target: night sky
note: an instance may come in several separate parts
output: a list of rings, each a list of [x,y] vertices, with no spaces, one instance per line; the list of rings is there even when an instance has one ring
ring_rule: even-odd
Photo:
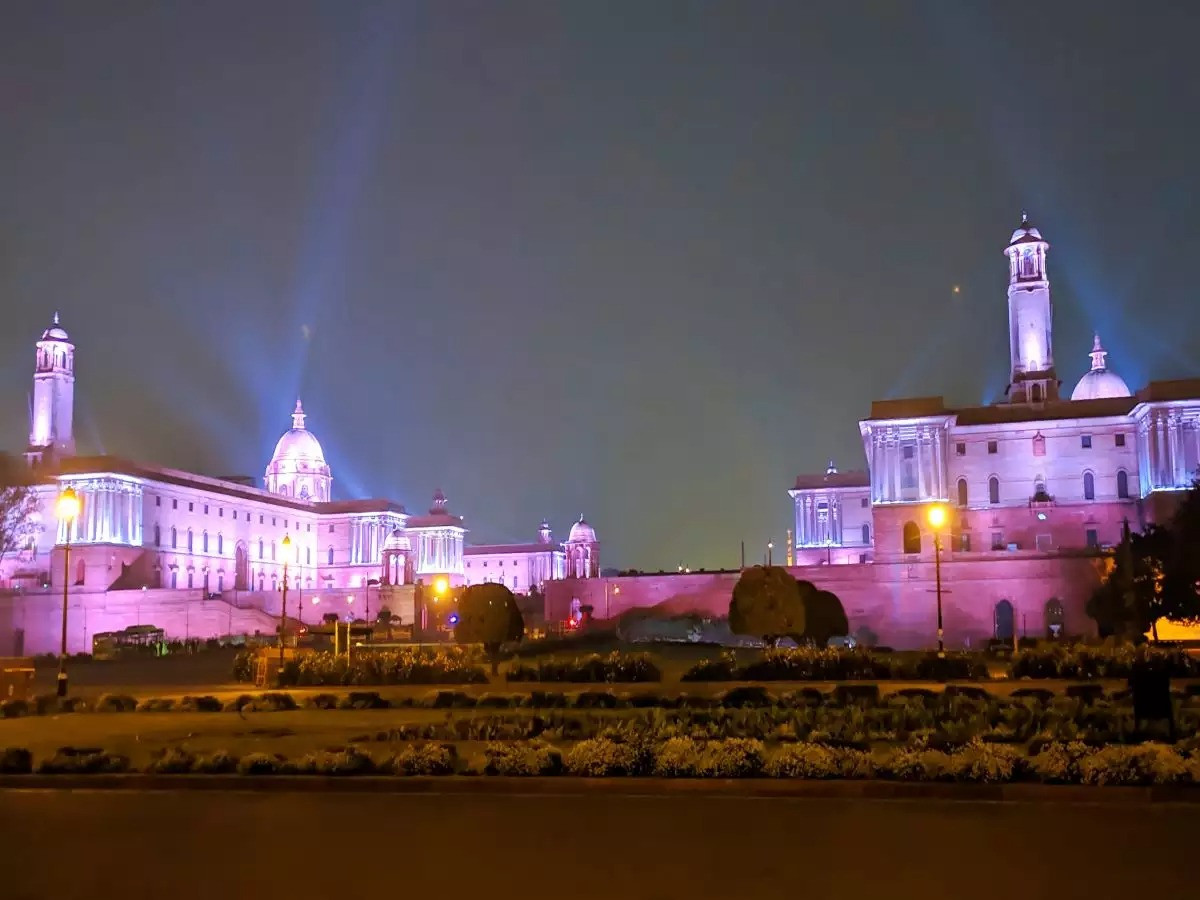
[[[581,511],[598,530],[603,564],[647,569],[737,565],[740,539],[754,559],[770,537],[782,548],[796,473],[863,466],[857,423],[875,398],[939,394],[960,405],[996,400],[1007,381],[1006,242],[1025,207],[1050,243],[1057,365],[1067,392],[1087,367],[1092,328],[1099,328],[1114,368],[1132,384],[1200,373],[1199,61],[1200,5],[1186,3],[762,2],[342,2],[73,3],[7,0],[0,25],[0,416],[8,449],[23,450],[34,342],[57,308],[78,347],[77,434],[82,448],[212,474],[261,474],[299,393],[333,467],[336,497],[388,496],[419,512],[440,485],[478,542],[531,540],[543,515],[561,536]]]

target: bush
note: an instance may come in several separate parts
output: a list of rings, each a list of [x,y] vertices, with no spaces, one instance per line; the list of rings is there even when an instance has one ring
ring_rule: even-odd
[[[235,682],[251,682],[254,678],[254,664],[255,652],[251,650],[245,649],[240,651],[235,655],[233,665],[232,677]]]
[[[292,711],[298,708],[295,698],[289,693],[281,692],[266,692],[256,696],[243,698],[249,702],[244,702],[237,708],[253,712],[273,712]],[[240,696],[238,702],[244,699]]]
[[[138,712],[168,712],[175,708],[175,700],[171,698],[148,698],[139,702],[136,708]]]
[[[622,705],[618,697],[610,691],[584,691],[575,695],[573,705],[576,709],[591,709],[595,708],[606,709],[614,709]]]
[[[482,708],[507,708],[520,706],[523,698],[519,695],[509,695],[490,693],[484,693],[479,696],[476,701],[476,706]]]
[[[138,701],[133,696],[121,694],[103,694],[97,700],[94,707],[94,712],[101,713],[132,712],[138,707]]]
[[[375,691],[351,691],[348,695],[340,700],[336,706],[340,709],[385,709],[390,707],[390,703]]]
[[[220,712],[222,708],[221,701],[216,697],[209,695],[196,696],[188,695],[179,700],[178,709],[185,712]]]
[[[62,747],[49,759],[43,760],[38,767],[38,772],[42,774],[81,774],[121,773],[129,771],[129,758],[120,755],[108,753],[98,749]]]
[[[342,749],[330,750],[307,754],[296,768],[297,773],[330,776],[367,775],[376,772],[376,766],[371,757],[353,747]]]
[[[1149,645],[1107,644],[1096,646],[1073,645],[1069,646],[1058,644],[1020,651],[1014,657],[1010,666],[1010,675],[1015,678],[1060,678],[1077,680],[1128,679],[1135,665],[1162,666],[1174,678],[1189,678],[1200,677],[1200,662],[1181,649],[1153,647]]]
[[[526,776],[558,775],[562,767],[562,757],[558,750],[540,741],[531,741],[518,743],[489,743],[484,752],[484,774],[491,775]]]
[[[645,775],[653,768],[653,755],[643,742],[620,742],[603,737],[580,741],[572,746],[564,760],[564,768],[568,774],[593,777]]]
[[[690,668],[682,675],[681,680],[686,681],[726,681],[737,680],[738,665],[734,654],[727,652],[721,654],[718,658],[703,660]]]
[[[748,685],[733,688],[718,697],[718,703],[723,706],[732,708],[749,707],[765,707],[774,706],[778,700],[761,685]]]
[[[705,748],[702,758],[700,774],[708,777],[731,778],[742,778],[759,776],[763,773],[764,765],[763,744],[757,740],[741,738],[732,738],[720,741],[711,741]]]
[[[766,761],[764,771],[769,777],[817,779],[870,777],[872,770],[870,755],[862,751],[833,747],[822,744],[805,742],[786,745]]]
[[[566,694],[556,691],[535,691],[530,692],[523,700],[521,705],[528,708],[548,709],[553,708],[564,708],[570,705],[570,701]]]
[[[237,762],[236,772],[241,775],[271,775],[284,773],[287,769],[284,758],[259,752],[246,755]]]
[[[707,681],[730,680],[753,681],[838,681],[895,679],[918,680],[978,679],[987,677],[986,665],[977,656],[961,653],[939,658],[932,654],[916,657],[897,657],[860,649],[802,647],[793,649],[770,649],[743,665],[738,665],[733,654],[725,653],[715,660],[705,660],[695,665],[682,676],[683,681]]]
[[[1001,783],[1013,781],[1020,774],[1023,758],[1019,751],[1010,746],[993,743],[986,743],[976,738],[950,756],[949,775],[958,781],[986,783]]]
[[[425,697],[422,703],[425,707],[438,709],[451,708],[469,708],[477,705],[474,697],[462,691],[441,690],[432,692]]]
[[[655,759],[654,774],[663,777],[699,777],[704,744],[690,737],[673,737],[659,744],[655,751]]]
[[[0,705],[0,718],[15,718],[33,714],[37,711],[28,701],[18,699],[3,701]]]
[[[1176,783],[1187,781],[1193,776],[1189,762],[1171,747],[1161,744],[1145,744],[1137,746],[1125,746],[1115,745],[1102,748],[1082,758],[1079,762],[1079,771],[1082,783],[1094,785],[1143,785]]]
[[[238,771],[240,761],[238,757],[234,756],[223,750],[219,750],[211,754],[198,756],[194,762],[192,772],[199,774],[231,774]]]
[[[637,682],[656,682],[661,680],[661,671],[647,654],[614,652],[604,656],[594,654],[569,660],[553,658],[537,660],[533,665],[515,663],[506,674],[506,680],[514,682],[632,683]]]
[[[479,653],[461,648],[448,648],[433,650],[426,648],[403,648],[384,651],[361,651],[348,661],[345,657],[326,652],[306,654],[285,662],[281,683],[287,685],[379,685],[402,684],[458,684],[487,683],[488,679],[485,670],[478,665]]]
[[[172,747],[162,750],[151,760],[146,769],[149,774],[183,774],[192,772],[196,768],[197,756],[183,748]]]
[[[37,715],[47,715],[83,712],[87,710],[87,701],[79,697],[70,697],[60,698],[53,694],[45,694],[34,697],[33,705]]]
[[[1052,742],[1046,744],[1036,753],[1025,760],[1024,765],[1026,771],[1038,780],[1047,783],[1078,783],[1081,779],[1080,763],[1089,755],[1091,749],[1081,742]]]
[[[409,745],[393,756],[380,769],[397,775],[412,776],[438,776],[455,774],[457,766],[457,753],[453,744],[418,743]]]
[[[330,693],[319,693],[306,697],[304,705],[308,708],[324,710],[330,710],[337,709],[339,705],[340,699],[338,695]]]
[[[33,770],[32,754],[28,749],[15,747],[7,747],[0,751],[0,774],[11,775],[30,774]]]
[[[877,770],[881,776],[897,780],[918,781],[929,781],[946,780],[954,775],[950,755],[943,751],[920,747],[898,749],[888,754],[878,763]]]
[[[861,705],[866,706],[878,706],[880,701],[880,693],[879,686],[874,684],[839,684],[834,687],[831,696],[834,703],[843,706]]]
[[[1103,697],[1104,693],[1103,685],[1096,683],[1084,683],[1067,685],[1065,693],[1066,697],[1080,700],[1087,704],[1091,704]]]

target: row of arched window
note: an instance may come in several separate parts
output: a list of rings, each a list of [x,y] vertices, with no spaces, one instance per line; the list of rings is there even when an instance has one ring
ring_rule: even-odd
[[[1117,472],[1116,480],[1117,486],[1117,498],[1122,499],[1130,499],[1128,473],[1122,469]],[[1095,477],[1091,471],[1085,471],[1083,475],[1083,492],[1085,500],[1096,500]],[[969,493],[967,479],[961,478],[956,482],[957,506],[966,508],[969,504]],[[1000,479],[994,475],[988,479],[988,503],[997,506],[1000,502]],[[1035,483],[1035,499],[1047,498],[1045,482],[1039,478]]]

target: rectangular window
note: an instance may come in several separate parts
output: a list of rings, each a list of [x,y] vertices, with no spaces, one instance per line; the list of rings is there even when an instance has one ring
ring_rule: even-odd
[[[868,508],[869,504],[869,498],[863,497],[865,498],[861,498],[860,504],[861,508]]]
[[[915,448],[910,445],[902,447],[903,459],[910,460],[914,458]]]
[[[962,457],[966,455],[966,446],[965,442],[957,442],[955,446],[957,456]]]
[[[859,558],[858,560],[860,564],[865,564],[867,561],[867,554],[859,554]]]
[[[277,523],[277,521],[276,517],[272,517],[272,524],[274,527]]]
[[[260,525],[264,524],[264,516],[260,513],[259,520]]]
[[[178,509],[178,500],[173,498],[172,503],[172,509]]]
[[[987,446],[987,450],[988,454],[993,455],[998,454],[998,445],[997,441],[989,441]]]
[[[1095,529],[1086,529],[1086,544],[1089,549],[1099,549],[1098,531]]]
[[[194,503],[190,502],[188,504],[188,511],[190,512],[194,511]]]
[[[156,504],[155,502],[156,507],[161,507],[161,496],[156,496],[155,498]]]
[[[991,549],[995,551],[998,550],[1003,550],[1005,547],[1003,539],[1003,533],[999,531],[993,531],[991,535]]]
[[[1081,448],[1086,449],[1090,449],[1092,446],[1092,439],[1091,435],[1081,435]]]
[[[331,523],[328,527],[328,531],[332,534],[335,530],[335,526]]]
[[[204,514],[207,515],[209,514],[209,505],[205,503],[204,508]]]
[[[1124,433],[1119,433],[1115,435],[1115,447],[1124,447],[1126,444],[1126,437]]]
[[[969,533],[964,532],[959,535],[959,550],[962,552],[971,552],[971,542]]]
[[[223,508],[219,508],[218,511],[218,517],[223,517]]]

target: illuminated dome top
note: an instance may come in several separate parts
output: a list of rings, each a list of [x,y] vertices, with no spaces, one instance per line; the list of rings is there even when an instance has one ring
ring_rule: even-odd
[[[272,463],[286,460],[299,462],[303,461],[320,466],[325,465],[323,451],[317,438],[305,428],[304,421],[306,417],[303,411],[301,401],[297,400],[293,418],[293,427],[281,437],[277,443],[272,459]]]
[[[304,425],[306,416],[298,399],[292,418],[294,426],[280,438],[266,472],[266,488],[273,493],[311,501],[327,501],[331,499],[331,471],[325,460],[322,448],[316,437]]]
[[[68,335],[63,328],[60,327],[58,312],[55,312],[52,326],[45,331],[42,336],[42,340],[50,340],[69,341]]]
[[[1010,245],[1044,240],[1036,226],[1028,220],[1027,214],[1023,211],[1021,226],[1014,231],[1010,241]]]
[[[581,513],[578,521],[571,526],[567,541],[569,543],[593,543],[597,541],[595,530],[585,520]]]
[[[1071,395],[1071,401],[1131,397],[1132,393],[1123,379],[1114,372],[1107,370],[1106,365],[1107,352],[1102,348],[1098,334],[1094,338],[1094,346],[1090,354],[1092,361],[1092,368],[1078,382]]]

